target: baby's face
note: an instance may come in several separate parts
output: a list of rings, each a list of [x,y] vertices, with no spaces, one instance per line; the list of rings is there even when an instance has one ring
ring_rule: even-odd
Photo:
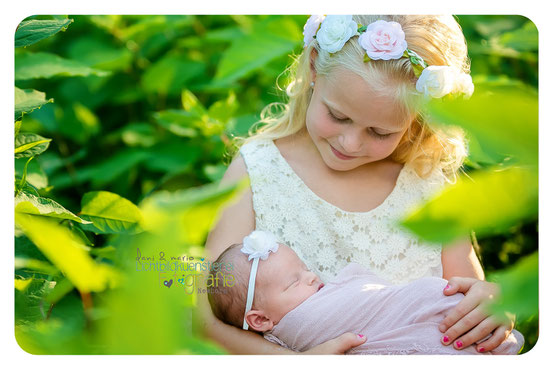
[[[262,306],[256,308],[264,311],[267,316],[276,325],[284,315],[295,308],[311,296],[320,290],[324,285],[317,275],[309,270],[292,249],[280,243],[277,252],[269,255],[268,259],[260,262],[256,287],[256,292],[261,293],[260,299]]]

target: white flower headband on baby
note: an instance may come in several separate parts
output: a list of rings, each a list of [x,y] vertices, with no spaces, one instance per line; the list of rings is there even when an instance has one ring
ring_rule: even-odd
[[[366,52],[364,61],[399,59],[404,57],[409,59],[413,67],[413,71],[418,78],[416,88],[418,92],[423,93],[425,97],[440,98],[450,94],[461,94],[467,98],[472,95],[474,88],[470,75],[450,66],[430,66],[417,54],[408,48],[404,33],[399,23],[391,21],[378,20],[366,26],[357,23],[353,20],[351,15],[312,15],[307,21],[304,27],[304,47],[308,46],[311,40],[316,39],[321,49],[333,54],[340,50],[351,37],[359,36],[358,41],[360,45]]]
[[[244,330],[248,330],[249,326],[246,321],[246,313],[251,310],[253,302],[256,277],[259,260],[267,260],[270,252],[276,252],[278,249],[278,244],[275,236],[268,232],[255,230],[243,239],[243,246],[240,251],[248,255],[248,261],[253,260],[249,279],[246,304],[244,316],[243,327]]]

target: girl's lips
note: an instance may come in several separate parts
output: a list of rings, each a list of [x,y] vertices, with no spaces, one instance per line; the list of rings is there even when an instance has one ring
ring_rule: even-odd
[[[338,151],[331,145],[330,146],[332,151],[335,155],[337,157],[340,159],[345,160],[350,160],[356,158],[354,157],[345,155]]]

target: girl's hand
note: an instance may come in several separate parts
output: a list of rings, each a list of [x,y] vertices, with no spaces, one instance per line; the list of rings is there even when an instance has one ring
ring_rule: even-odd
[[[444,294],[448,296],[460,292],[466,295],[446,317],[439,326],[439,330],[443,333],[442,342],[445,345],[453,344],[456,349],[463,349],[491,334],[489,338],[478,344],[476,348],[478,352],[486,352],[497,348],[510,334],[514,326],[514,316],[501,317],[487,314],[486,308],[499,293],[499,287],[495,284],[473,278],[452,277],[448,282],[448,286],[444,289]]]
[[[302,354],[343,354],[350,349],[360,345],[364,343],[367,339],[365,336],[349,332],[350,333],[345,333],[338,337],[316,346],[306,351],[300,353]]]

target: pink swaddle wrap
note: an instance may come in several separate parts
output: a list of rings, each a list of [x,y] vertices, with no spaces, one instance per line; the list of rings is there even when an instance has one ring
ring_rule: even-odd
[[[455,306],[464,297],[460,293],[450,296],[443,295],[443,288],[448,284],[446,280],[435,277],[426,277],[407,284],[393,285],[375,275],[359,264],[351,263],[344,268],[335,279],[294,309],[286,314],[272,330],[264,334],[265,339],[296,351],[304,351],[347,332],[356,332],[367,336],[367,342],[346,352],[350,354],[479,354],[474,345],[461,350],[440,344],[442,334],[437,327],[449,310]],[[525,338],[514,329],[507,340],[489,354],[517,354],[522,346]]]

